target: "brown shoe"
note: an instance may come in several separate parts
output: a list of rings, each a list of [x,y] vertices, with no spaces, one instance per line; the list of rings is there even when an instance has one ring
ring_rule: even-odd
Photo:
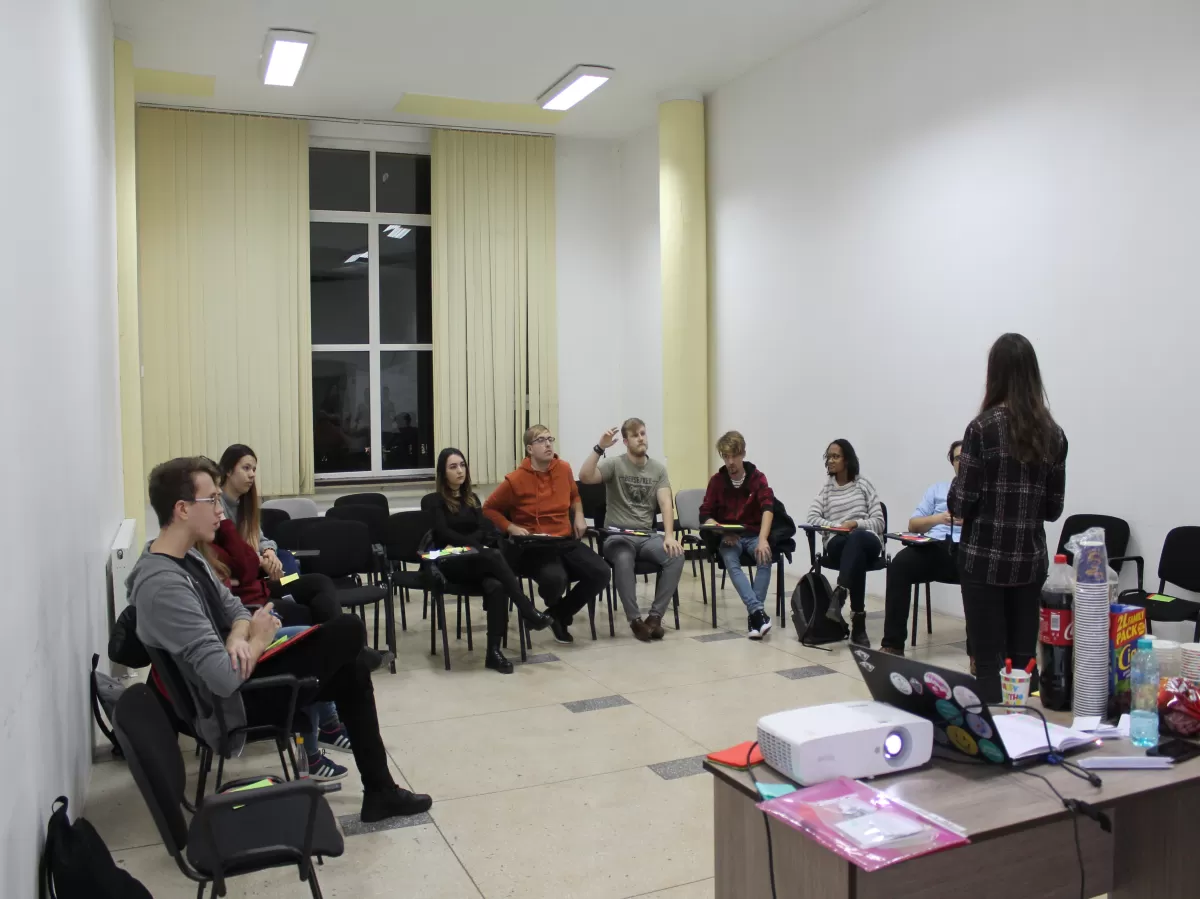
[[[884,653],[896,656],[903,657],[904,653],[903,649],[899,649],[887,646],[881,645],[879,650]]]
[[[663,639],[665,632],[662,626],[662,616],[655,614],[650,614],[646,620],[646,626],[650,629],[651,637],[655,640],[659,640]]]
[[[649,642],[652,638],[650,629],[644,621],[640,618],[636,618],[630,622],[631,629],[635,637],[642,642]]]

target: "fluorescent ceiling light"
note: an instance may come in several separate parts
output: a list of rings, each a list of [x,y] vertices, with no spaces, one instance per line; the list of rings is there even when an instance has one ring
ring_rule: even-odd
[[[410,233],[410,229],[399,225],[390,225],[385,227],[384,232],[388,238],[402,239]]]
[[[261,74],[265,85],[293,86],[306,59],[311,46],[315,41],[315,34],[304,32],[272,29],[268,31],[261,62]]]
[[[543,109],[555,111],[567,110],[578,103],[609,80],[614,73],[613,69],[604,66],[578,65],[538,98],[538,103]]]

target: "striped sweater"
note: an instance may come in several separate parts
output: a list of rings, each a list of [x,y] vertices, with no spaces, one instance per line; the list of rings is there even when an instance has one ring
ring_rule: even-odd
[[[830,475],[810,506],[807,520],[810,525],[839,526],[849,520],[856,520],[859,526],[881,536],[884,531],[884,518],[879,498],[871,482],[861,475],[843,486],[839,486],[834,478]]]

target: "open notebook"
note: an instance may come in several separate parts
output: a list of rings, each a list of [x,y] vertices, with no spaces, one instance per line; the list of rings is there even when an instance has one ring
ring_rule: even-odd
[[[1051,723],[1044,725],[1040,718],[1023,714],[995,715],[993,722],[1010,758],[1017,760],[1035,758],[1051,751],[1046,742],[1046,730],[1048,727],[1052,750],[1061,753],[1096,742],[1095,736]]]

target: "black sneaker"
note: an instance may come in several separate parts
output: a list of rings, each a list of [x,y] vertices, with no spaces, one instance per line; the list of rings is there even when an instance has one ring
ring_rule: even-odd
[[[394,787],[388,790],[364,793],[360,817],[363,823],[372,823],[395,817],[416,815],[428,811],[432,804],[431,796],[423,794],[416,794],[399,787]]]
[[[852,626],[850,640],[851,644],[867,648],[871,648],[870,643],[865,624],[866,618],[865,612],[852,615]]]
[[[846,622],[842,614],[842,610],[848,598],[848,590],[844,586],[838,585],[833,592],[831,602],[826,613],[826,617],[830,620],[841,625],[845,626]]]
[[[550,625],[555,641],[561,644],[572,644],[575,640],[568,630],[566,625],[556,616],[551,613],[551,620]]]
[[[748,637],[752,640],[760,640],[768,633],[772,625],[771,620],[764,611],[760,610],[750,614],[748,621]]]

